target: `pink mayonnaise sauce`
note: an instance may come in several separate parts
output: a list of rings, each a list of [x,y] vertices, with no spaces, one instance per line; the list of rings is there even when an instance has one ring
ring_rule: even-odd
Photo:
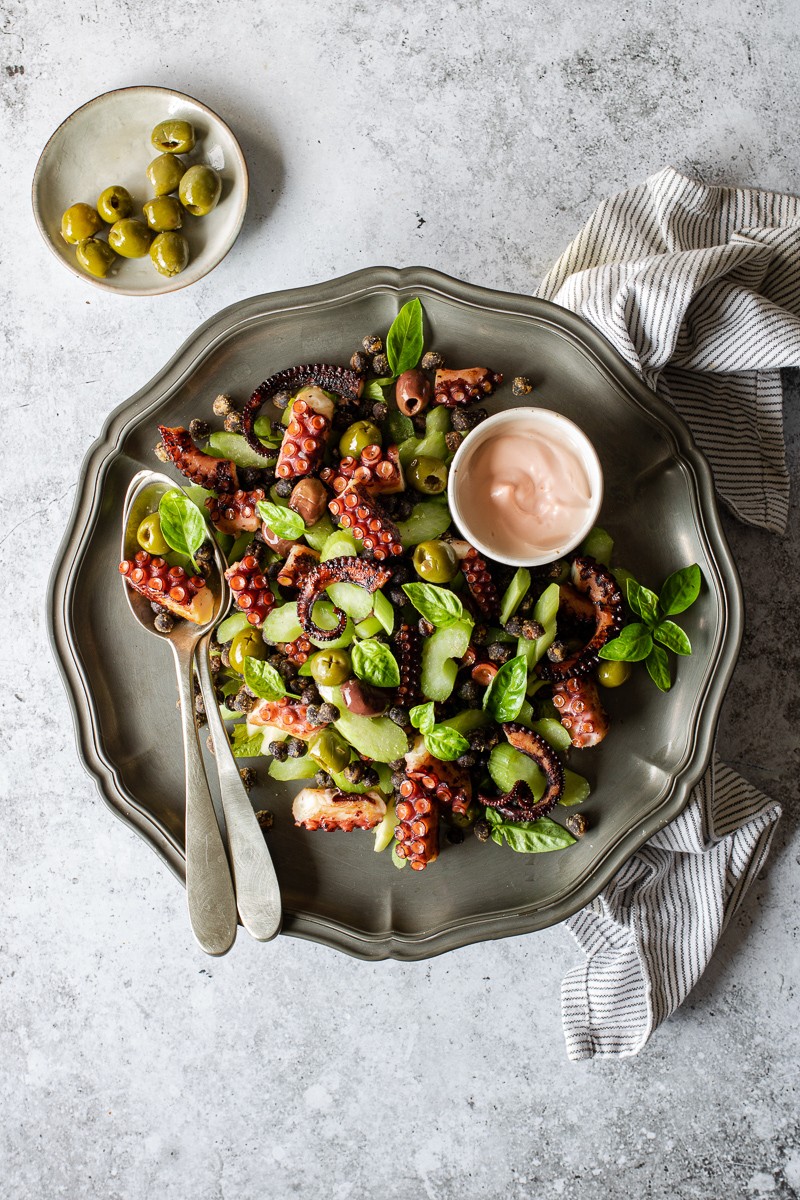
[[[465,489],[460,501],[464,522],[484,545],[495,547],[500,557],[533,557],[550,552],[556,555],[584,526],[592,505],[591,485],[584,466],[575,450],[565,441],[555,442],[533,430],[520,429],[506,433],[499,431],[475,449],[470,461],[470,487]]]

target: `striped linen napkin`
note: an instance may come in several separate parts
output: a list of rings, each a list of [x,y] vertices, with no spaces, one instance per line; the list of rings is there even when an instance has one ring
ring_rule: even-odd
[[[676,406],[711,463],[719,496],[740,520],[776,532],[786,530],[789,490],[784,451],[780,367],[800,366],[800,197],[756,190],[707,186],[666,167],[639,185],[603,202],[542,282],[536,294],[577,312],[595,326],[653,390]],[[681,815],[634,855],[596,899],[566,923],[587,958],[564,978],[561,1011],[570,1059],[635,1056],[661,1022],[682,1003],[706,967],[722,933],[765,860],[781,809],[715,758]]]

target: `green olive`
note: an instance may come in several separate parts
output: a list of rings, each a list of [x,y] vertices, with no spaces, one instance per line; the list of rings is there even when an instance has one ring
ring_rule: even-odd
[[[180,232],[164,232],[157,235],[150,246],[150,257],[157,271],[164,276],[172,277],[180,273],[186,266],[189,260],[189,248],[187,240]]]
[[[182,222],[182,211],[179,201],[173,196],[160,196],[148,200],[143,207],[143,212],[149,228],[157,232],[173,231],[181,228]]]
[[[418,575],[425,581],[436,584],[447,583],[454,579],[459,569],[459,561],[453,548],[450,544],[439,540],[430,540],[418,544],[413,553],[412,559],[414,567]]]
[[[108,243],[116,253],[126,258],[137,258],[145,256],[149,250],[152,237],[152,233],[143,222],[133,218],[125,218],[115,223],[108,232]]]
[[[190,122],[184,120],[170,119],[161,122],[154,127],[151,136],[151,141],[154,147],[166,154],[172,154],[189,153],[195,146],[195,131]]]
[[[229,651],[230,666],[238,675],[243,675],[245,659],[250,658],[265,660],[267,652],[267,647],[260,633],[254,628],[250,627],[241,631],[234,636]]]
[[[162,154],[151,161],[146,170],[147,178],[156,196],[166,195],[177,190],[187,169],[183,161],[171,154]]]
[[[154,512],[142,520],[137,529],[137,543],[150,554],[158,556],[167,554],[170,548],[163,535],[158,512]]]
[[[76,257],[80,266],[91,275],[100,278],[105,277],[116,257],[110,246],[104,241],[93,238],[88,238],[78,243]]]
[[[311,676],[318,685],[327,686],[337,686],[344,682],[352,674],[350,656],[347,649],[322,649],[311,657],[310,664]]]
[[[349,764],[351,752],[349,744],[334,730],[327,727],[308,741],[308,753],[326,772],[341,772]]]
[[[213,168],[200,164],[190,167],[180,181],[179,194],[180,202],[188,212],[195,216],[205,216],[213,210],[219,201],[222,190],[222,181],[218,173]]]
[[[424,494],[433,495],[442,493],[447,485],[448,468],[441,459],[427,456],[422,456],[411,461],[406,472],[408,481],[414,489]]]
[[[631,664],[626,661],[602,660],[597,667],[597,677],[600,684],[607,688],[618,687],[627,681],[631,673]]]
[[[65,241],[72,245],[76,245],[81,241],[92,237],[103,226],[100,216],[96,210],[87,204],[83,203],[78,203],[71,206],[63,213],[61,223],[61,234]]]
[[[360,420],[350,425],[341,436],[339,443],[339,449],[342,457],[350,457],[359,458],[364,449],[370,445],[382,445],[382,434],[377,425],[370,421]]]
[[[97,203],[97,210],[101,218],[108,224],[113,224],[118,220],[131,216],[133,209],[133,200],[127,189],[120,185],[112,185],[104,190],[99,197]]]

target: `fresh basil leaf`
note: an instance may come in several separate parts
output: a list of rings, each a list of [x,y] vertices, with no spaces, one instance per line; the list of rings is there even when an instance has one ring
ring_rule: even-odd
[[[663,620],[656,627],[653,633],[653,638],[678,655],[690,655],[692,651],[690,640],[684,631],[674,622],[667,620]]]
[[[388,413],[384,424],[388,443],[398,444],[414,436],[415,431],[412,420],[407,416],[396,409],[392,409]]]
[[[255,434],[262,443],[278,446],[281,444],[283,434],[275,431],[272,427],[272,417],[266,413],[257,417],[254,423],[253,429]]]
[[[158,508],[161,531],[165,540],[171,549],[190,558],[195,569],[197,569],[195,555],[206,540],[207,530],[205,520],[197,507],[182,491],[170,490],[162,495]]]
[[[276,668],[269,663],[252,657],[245,657],[244,662],[244,669],[243,673],[245,685],[258,697],[269,701],[278,700],[286,694],[286,688],[283,680]]]
[[[306,527],[302,517],[292,509],[280,506],[270,501],[259,501],[256,507],[260,515],[277,537],[294,541],[303,536]]]
[[[573,844],[576,839],[564,828],[546,816],[532,822],[507,822],[502,820],[492,808],[486,807],[486,818],[492,826],[492,839],[499,843],[504,839],[511,848],[520,853],[540,853],[563,849]]]
[[[434,703],[432,701],[412,707],[409,712],[409,718],[413,727],[418,729],[423,734],[430,732],[433,728],[435,723],[434,708]]]
[[[696,563],[675,572],[669,576],[662,587],[659,599],[661,607],[665,615],[674,615],[685,611],[698,597],[702,582],[702,572]]]
[[[652,680],[661,691],[665,692],[671,689],[671,681],[668,656],[665,650],[659,646],[654,645],[645,660],[645,665]]]
[[[456,594],[448,589],[427,583],[411,583],[403,585],[403,590],[412,604],[422,616],[438,628],[447,628],[460,620],[464,611],[461,602]]]
[[[639,584],[632,576],[627,581],[627,597],[630,608],[650,627],[656,624],[660,617],[658,597],[649,589]]]
[[[527,680],[527,661],[525,655],[520,655],[505,663],[497,672],[484,695],[483,706],[491,715],[497,723],[515,720],[525,700]]]
[[[386,353],[393,375],[398,376],[407,370],[416,366],[421,356],[423,347],[423,316],[421,302],[415,297],[401,308],[389,330],[386,343]]]
[[[430,754],[441,761],[453,761],[469,750],[469,743],[465,737],[453,728],[445,725],[438,725],[429,730],[425,735],[425,744]]]
[[[378,590],[373,595],[373,614],[380,623],[387,635],[391,635],[394,628],[395,614],[393,606],[385,596],[382,591]]]
[[[399,667],[395,658],[388,646],[373,639],[354,642],[350,649],[352,666],[357,677],[372,686],[388,688],[398,687],[400,682]]]
[[[639,661],[646,659],[652,648],[652,637],[646,626],[640,623],[634,623],[624,627],[620,635],[606,643],[599,651],[599,657],[606,660],[615,661]]]

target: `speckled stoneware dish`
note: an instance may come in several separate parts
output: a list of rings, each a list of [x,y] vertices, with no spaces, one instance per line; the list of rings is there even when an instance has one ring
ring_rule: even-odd
[[[371,834],[311,833],[294,828],[289,808],[298,784],[273,784],[263,769],[252,802],[276,813],[270,843],[284,898],[284,931],[367,958],[419,959],[476,941],[536,930],[562,920],[588,902],[645,840],[680,812],[708,761],[720,706],[736,660],[743,625],[738,579],[718,519],[709,468],[678,415],[652,394],[583,320],[545,301],[481,289],[425,269],[374,268],[311,287],[248,299],[223,311],[200,328],[153,381],[114,412],[84,463],[72,518],[50,584],[51,635],[72,702],[80,754],[110,807],[146,839],[180,878],[183,873],[182,757],[169,652],[131,620],[116,569],[123,498],[132,475],[153,464],[158,423],[187,424],[192,417],[207,417],[219,391],[244,400],[266,376],[304,361],[346,362],[364,334],[387,329],[404,301],[418,295],[424,308],[426,345],[441,350],[450,364],[481,365],[533,379],[532,402],[564,413],[584,429],[598,451],[606,483],[601,522],[616,538],[615,560],[656,588],[675,567],[698,561],[706,581],[699,601],[681,618],[695,650],[680,662],[673,691],[662,695],[640,668],[625,687],[604,694],[613,727],[601,747],[571,753],[571,765],[590,779],[593,793],[583,807],[590,831],[568,850],[529,856],[470,837],[459,847],[444,842],[439,860],[423,873],[395,869],[388,853],[374,854]],[[521,404],[506,383],[488,404],[492,411]]]
[[[201,102],[165,87],[135,86],[108,92],[82,105],[56,129],[41,154],[33,179],[32,201],[35,218],[46,244],[62,263],[82,279],[104,289],[130,296],[151,296],[181,289],[201,279],[225,257],[237,238],[243,222],[248,200],[248,174],[245,160],[235,136],[222,119]],[[141,207],[153,194],[145,173],[148,165],[159,153],[149,139],[155,125],[168,118],[187,119],[195,128],[197,140],[193,151],[180,157],[190,166],[201,162],[216,168],[224,183],[220,201],[212,212],[201,219],[185,214],[181,231],[189,241],[190,259],[186,269],[171,278],[158,273],[148,255],[140,259],[118,258],[105,278],[95,278],[77,264],[75,247],[66,243],[60,234],[62,213],[73,204],[83,202],[94,206],[103,189],[117,183],[127,188],[136,202],[133,215],[142,219]]]

